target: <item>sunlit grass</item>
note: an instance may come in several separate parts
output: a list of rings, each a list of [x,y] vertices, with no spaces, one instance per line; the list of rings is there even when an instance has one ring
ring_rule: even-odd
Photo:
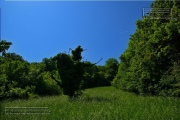
[[[83,96],[82,96],[76,100],[69,100],[67,96],[56,96],[37,98],[38,99],[25,100],[5,101],[2,105],[1,117],[3,118],[2,120],[10,119],[15,120],[15,119],[20,120],[40,120],[38,119],[45,120],[124,120],[128,119],[139,120],[180,120],[180,98],[151,97],[137,96],[133,94],[121,91],[112,87],[101,87],[97,88],[89,89],[85,90]],[[5,114],[4,107],[47,107],[50,112],[49,114],[18,114],[20,115],[12,114]]]

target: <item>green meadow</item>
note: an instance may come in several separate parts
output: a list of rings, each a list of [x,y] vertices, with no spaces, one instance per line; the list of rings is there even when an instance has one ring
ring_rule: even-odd
[[[1,120],[130,120],[128,119],[137,120],[180,120],[180,99],[178,98],[166,97],[138,96],[134,94],[122,91],[119,90],[113,87],[99,87],[97,88],[88,89],[84,91],[82,96],[74,100],[70,99],[66,96],[53,96],[41,97],[28,100],[19,100],[7,101],[1,102]],[[34,107],[46,107],[46,111],[36,112],[32,113],[32,111],[28,113],[28,111],[16,113],[12,111],[5,111],[5,107]]]

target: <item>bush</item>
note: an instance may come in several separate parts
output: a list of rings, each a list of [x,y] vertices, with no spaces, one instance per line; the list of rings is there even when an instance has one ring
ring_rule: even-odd
[[[38,80],[37,78],[36,88],[35,92],[40,95],[58,95],[62,93],[62,90],[56,81],[57,80],[52,79],[51,74],[50,72],[43,72],[43,73],[39,75]]]
[[[12,98],[29,98],[29,94],[30,94],[27,90],[20,88],[11,88],[10,92],[9,93],[9,97]]]

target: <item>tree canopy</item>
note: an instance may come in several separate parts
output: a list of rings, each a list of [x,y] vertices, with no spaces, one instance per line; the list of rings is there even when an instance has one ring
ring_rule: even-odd
[[[179,80],[180,72],[180,48],[179,50],[180,43],[179,38],[180,40],[180,22],[179,18],[180,10],[180,5],[178,1],[171,2],[167,1],[162,2],[160,1],[155,1],[151,6],[154,11],[150,12],[149,16],[144,17],[143,19],[136,22],[137,27],[136,32],[132,35],[128,44],[128,48],[120,57],[121,62],[120,63],[118,73],[114,79],[113,84],[117,87],[121,89],[134,92],[140,94],[160,95],[171,96],[180,96],[180,78]],[[172,12],[168,13],[160,13],[155,11],[163,8],[170,8]]]
[[[11,42],[7,42],[6,40],[2,40],[1,42],[0,40],[0,53],[2,53],[2,56],[5,56],[6,53],[6,49],[7,51],[12,44]]]

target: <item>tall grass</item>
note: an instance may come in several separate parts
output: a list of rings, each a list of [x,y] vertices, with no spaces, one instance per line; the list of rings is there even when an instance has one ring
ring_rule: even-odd
[[[130,120],[128,119],[137,120],[180,120],[180,98],[153,97],[149,97],[137,96],[131,93],[124,92],[119,90],[112,87],[101,87],[99,88],[87,89],[81,97],[75,100],[71,100],[66,96],[55,96],[38,98],[36,99],[26,100],[4,101],[1,108],[1,116],[2,120],[7,120],[5,119],[12,120]],[[5,114],[5,107],[48,107],[50,113],[44,114]]]

